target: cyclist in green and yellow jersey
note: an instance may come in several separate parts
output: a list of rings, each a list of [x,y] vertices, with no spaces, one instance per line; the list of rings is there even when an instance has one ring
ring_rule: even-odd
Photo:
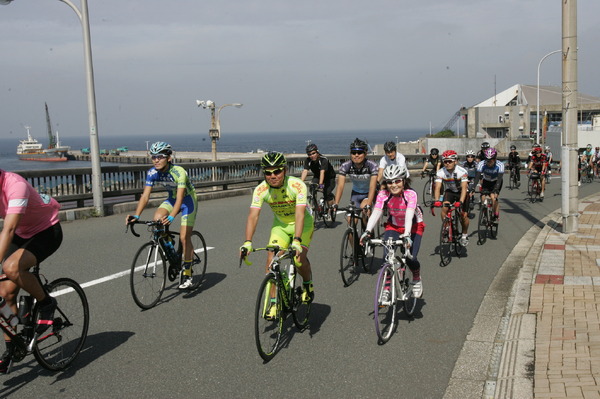
[[[138,219],[150,199],[150,195],[155,182],[162,185],[168,190],[168,198],[159,206],[154,215],[154,220],[161,221],[165,225],[170,225],[177,214],[182,213],[180,236],[183,249],[183,276],[179,289],[188,289],[192,284],[192,274],[193,246],[191,240],[192,232],[197,212],[197,198],[195,190],[189,179],[185,169],[172,163],[172,147],[164,142],[155,142],[149,150],[154,166],[148,171],[144,190],[137,207],[135,215],[127,215],[126,223]]]
[[[299,259],[298,272],[303,277],[303,291],[302,298],[303,302],[310,303],[314,299],[311,266],[307,256],[314,229],[313,216],[307,211],[307,187],[301,179],[287,175],[286,159],[283,154],[276,152],[269,152],[261,159],[261,167],[266,180],[259,184],[254,190],[245,231],[246,240],[240,248],[241,254],[252,252],[252,239],[255,232],[262,206],[265,202],[270,205],[275,217],[272,225],[269,245],[285,248],[291,245]],[[267,270],[273,256],[273,252],[268,252]]]

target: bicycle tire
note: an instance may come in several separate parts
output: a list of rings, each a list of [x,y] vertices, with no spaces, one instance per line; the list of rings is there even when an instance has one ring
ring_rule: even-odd
[[[323,222],[324,226],[327,228],[332,226],[333,222],[329,217],[330,213],[330,208],[328,203],[324,199],[324,205],[320,212],[320,217]]]
[[[464,251],[464,247],[460,243],[459,239],[460,241],[459,224],[460,224],[459,219],[460,209],[456,209],[453,215],[452,222],[452,242],[453,240],[455,254],[460,258]]]
[[[371,267],[373,263],[375,255],[375,247],[366,245],[362,246],[360,244],[360,239],[358,235],[355,241],[355,247],[359,249],[360,262],[361,262],[363,270],[368,273],[371,271]],[[362,230],[361,235],[365,232]],[[375,236],[378,237],[380,236]]]
[[[397,306],[394,277],[393,274],[393,267],[386,263],[379,271],[374,300],[375,330],[380,344],[386,343],[393,334],[396,322],[396,306]],[[389,301],[385,302],[382,299],[386,286],[386,281],[388,281]]]
[[[483,204],[480,212],[478,222],[478,245],[482,245],[486,242],[487,238],[487,229],[489,218],[488,211],[488,207]]]
[[[497,238],[498,230],[498,224],[497,220],[494,224],[494,222],[490,222],[489,227],[490,238],[495,239]]]
[[[261,358],[266,362],[270,361],[275,355],[278,349],[283,327],[283,317],[282,300],[276,280],[275,276],[271,273],[266,275],[261,284],[258,293],[255,310],[255,340],[258,352]],[[271,318],[267,317],[267,313],[272,305],[276,307],[275,316]],[[275,304],[271,300],[271,289],[276,289]]]
[[[357,280],[359,275],[358,270],[358,261],[356,253],[355,255],[352,233],[352,229],[348,228],[344,234],[342,242],[340,257],[340,273],[345,287],[349,286]]]
[[[430,176],[430,177],[427,181],[423,189],[423,205],[427,207],[430,206],[433,201],[433,185],[432,183],[433,177]]]
[[[133,299],[140,308],[145,310],[154,307],[160,299],[165,288],[167,263],[166,258],[161,249],[151,241],[141,246],[134,257],[130,274],[130,287]]]
[[[54,315],[53,325],[38,338],[33,350],[34,356],[40,365],[49,370],[55,371],[65,369],[73,362],[83,347],[87,336],[89,325],[89,308],[86,296],[80,285],[72,279],[66,278],[60,278],[50,283],[45,286],[46,292],[57,299],[57,308]],[[36,321],[39,317],[39,307],[36,303],[33,315]]]
[[[197,231],[193,231],[191,236],[193,251],[192,274],[192,284],[188,290],[190,291],[195,290],[200,286],[205,276],[207,264],[207,248],[203,235]],[[183,268],[180,273],[180,285],[183,281]]]
[[[303,331],[306,329],[309,323],[309,318],[312,305],[312,302],[308,303],[304,303],[302,300],[303,284],[303,278],[296,273],[293,280],[295,280],[291,283],[292,295],[292,314],[294,323],[299,331]],[[292,263],[291,267],[295,267]]]
[[[415,309],[416,309],[417,299],[413,294],[413,289],[408,278],[405,273],[402,273],[402,279],[400,282],[401,291],[403,299],[403,306],[405,314],[409,316],[413,316]]]
[[[440,233],[440,243],[439,247],[440,261],[440,266],[445,267],[450,263],[451,259],[452,242],[451,223],[447,218],[444,218],[441,228]]]

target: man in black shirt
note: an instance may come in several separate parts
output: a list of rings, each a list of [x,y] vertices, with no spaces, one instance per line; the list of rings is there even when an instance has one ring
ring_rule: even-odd
[[[328,159],[319,153],[318,148],[315,144],[309,144],[306,148],[307,157],[304,163],[304,169],[301,175],[301,180],[305,180],[310,169],[313,175],[312,182],[319,185],[319,189],[323,189],[324,196],[331,206],[333,203],[334,197],[333,192],[335,185],[336,174],[333,166],[329,163]]]

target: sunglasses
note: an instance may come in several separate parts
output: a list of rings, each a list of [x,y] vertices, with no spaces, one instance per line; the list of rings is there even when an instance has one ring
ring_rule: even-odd
[[[403,179],[396,179],[394,180],[385,180],[385,182],[387,185],[391,185],[393,184],[398,185],[404,182]]]
[[[168,157],[162,154],[157,154],[159,155],[152,155],[151,158],[153,160],[160,160],[165,159]]]
[[[366,153],[363,151],[351,151],[351,155],[362,155]]]
[[[443,163],[445,164],[449,164],[455,162],[455,160],[444,160]]]
[[[467,155],[466,158],[475,158],[475,156],[473,155]]]
[[[271,171],[263,171],[264,175],[267,176],[275,175],[276,176],[280,175],[283,171],[284,170],[283,168],[279,168]]]
[[[317,152],[312,152],[307,154],[308,156],[312,156],[317,154]]]

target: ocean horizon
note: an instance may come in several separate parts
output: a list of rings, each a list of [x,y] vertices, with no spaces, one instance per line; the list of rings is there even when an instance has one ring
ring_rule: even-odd
[[[428,131],[415,129],[380,129],[367,131],[363,130],[349,131],[308,131],[286,132],[248,133],[222,133],[221,138],[217,143],[217,152],[232,152],[247,153],[259,150],[303,154],[308,143],[315,143],[322,154],[345,154],[349,152],[349,145],[357,137],[368,142],[373,147],[378,144],[382,144],[387,141],[413,141],[428,134]],[[174,150],[180,152],[211,152],[211,141],[207,133],[153,135],[149,136],[99,136],[99,148],[109,150],[127,146],[129,150],[143,151],[155,141],[165,141],[172,145]],[[82,161],[52,162],[20,161],[16,154],[16,148],[20,140],[26,138],[24,133],[24,137],[0,138],[0,156],[3,161],[1,169],[12,171],[90,167],[91,163]],[[89,137],[61,137],[61,144],[70,146],[72,150],[78,150],[90,147]],[[33,136],[47,146],[47,136]],[[103,162],[102,165],[110,165]]]

